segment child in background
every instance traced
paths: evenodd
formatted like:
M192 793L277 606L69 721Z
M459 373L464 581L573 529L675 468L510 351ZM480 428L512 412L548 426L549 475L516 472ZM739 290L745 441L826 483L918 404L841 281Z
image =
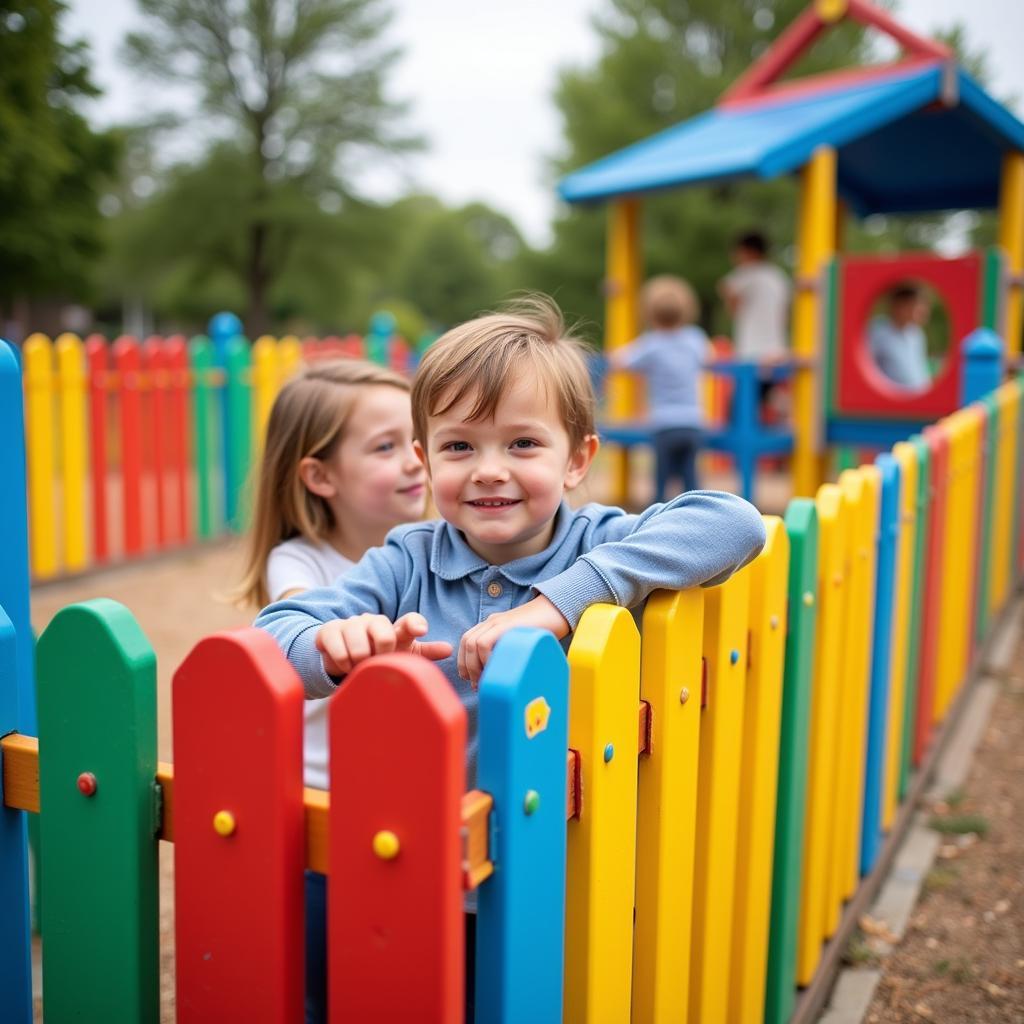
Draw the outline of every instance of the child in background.
M413 450L409 383L400 375L370 363L356 360L330 360L306 366L283 386L271 409L259 472L252 529L249 535L246 572L237 592L239 599L256 607L330 585L347 573L369 548L379 545L394 526L422 518L426 493L424 470ZM326 1021L325 876L306 872L306 1021ZM312 788L328 789L327 699L310 699L305 702L304 782Z
M696 460L704 423L701 395L701 366L709 356L709 343L706 333L695 322L699 314L699 305L691 286L679 277L662 275L651 279L644 287L641 296L641 305L648 331L633 342L608 353L608 363L612 369L633 371L642 375L646 381L649 419L653 428L656 469L655 501L666 501L669 479L679 478L683 492L699 488Z
M357 664L374 654L410 650L437 661L468 713L467 788L475 785L477 756L477 683L497 640L507 631L520 625L544 628L565 642L588 606L602 601L633 608L657 588L680 589L723 581L759 553L766 535L758 511L737 496L711 492L690 492L636 516L593 503L573 511L564 496L582 482L599 447L594 424L594 397L581 343L567 334L553 301L537 297L507 312L484 316L450 330L423 356L413 388L414 437L442 519L399 527L335 585L279 601L262 612L254 623L272 635L304 682L308 697L329 696ZM472 1009L474 914L467 914L467 1009Z

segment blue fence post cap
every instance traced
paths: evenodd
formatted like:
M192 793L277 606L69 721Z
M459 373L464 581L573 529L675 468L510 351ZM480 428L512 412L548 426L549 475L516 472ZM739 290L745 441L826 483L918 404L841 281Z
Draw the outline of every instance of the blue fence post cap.
M965 357L969 359L977 359L994 360L1001 359L1005 348L1003 340L993 331L988 328L982 327L974 330L965 339L963 348Z

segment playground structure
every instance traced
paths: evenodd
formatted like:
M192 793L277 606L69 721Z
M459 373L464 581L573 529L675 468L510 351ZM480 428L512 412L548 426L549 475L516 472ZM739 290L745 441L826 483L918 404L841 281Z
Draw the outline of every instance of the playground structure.
M974 330L986 329L1004 340L1004 358L1014 365L1019 356L1024 315L1024 125L969 77L946 47L913 34L866 0L816 0L711 110L568 174L559 185L562 197L571 203L609 203L606 273L606 349L626 344L640 333L637 298L642 279L641 198L644 193L751 177L766 178L798 173L800 190L791 366L784 371L711 366L711 371L748 377L740 423L728 431L710 430L707 446L734 454L746 478L758 455L792 451L794 494L808 496L825 479L828 444L851 444L885 448L965 403L963 346ZM872 363L865 330L872 305L893 286L909 278L929 284L947 306L951 335L947 358L927 389L914 393L895 388ZM857 256L841 252L845 215L912 213L964 208L998 208L998 246L951 260L920 253ZM886 65L782 81L782 77L821 34L846 17L883 32L901 46L902 59ZM627 494L629 446L649 440L649 431L638 419L637 384L623 373L610 379L607 438L620 444L616 494ZM750 417L758 373L792 374L793 428L765 428Z
M950 404L892 412L867 404L882 384L862 365L862 378L852 394L843 354L862 352L858 331L837 328L885 284L853 260L830 262L845 138L820 139L818 120L787 159L807 158L792 373L798 410L792 442L800 497L767 522L768 544L759 558L720 588L655 594L638 629L625 609L597 606L585 613L566 660L550 636L512 632L500 643L481 681L479 788L465 793L465 715L431 666L410 658L382 658L364 664L332 698L330 794L301 789L301 686L267 637L250 629L203 639L175 675L173 765L155 763L155 665L150 647L128 612L110 601L73 606L60 614L34 646L28 614L27 523L19 487L0 503L0 1006L4 1020L31 1020L25 815L38 812L42 826L44 1001L48 1020L155 1020L158 1006L156 853L158 841L173 841L176 855L177 1014L180 1020L293 1021L301 1017L303 865L328 872L331 1019L461 1020L464 892L477 890L477 1020L809 1021L820 1006L839 954L888 864L959 701L1024 573L1024 377L1005 379L1005 352L1019 336L1024 159L1018 149L1003 155L1000 252L972 258L974 321L957 320L955 344L974 356L938 375L931 400ZM231 400L231 345L220 368L211 345L178 346L202 356L190 372L202 398L192 409L224 408L194 438L250 453L294 345L258 341ZM938 82L957 81L963 107L932 105L927 115L994 122L1001 143L1021 127L995 114L944 54L830 85L887 89L910 79L916 84L901 101L907 119ZM635 199L615 199L610 252L609 344L630 339L640 281ZM25 473L21 377L13 352L0 344L0 478L20 481ZM825 441L858 440L890 449L873 461L819 484ZM778 99L734 95L737 106L720 108L723 118L763 113L779 102L792 120L784 85ZM817 4L778 44L822 30L843 4ZM886 126L893 112L877 96L866 106L844 107L843 124L853 135L869 112ZM211 505L245 460L206 475ZM116 408L132 407L132 374L113 366L106 383L127 389ZM150 401L188 409L152 372ZM737 389L756 384L756 368L736 364ZM612 382L612 401L621 412L628 381ZM29 412L29 471L40 426ZM854 17L885 18L854 0Z
M177 1018L293 1021L301 1015L303 865L329 873L330 1019L460 1020L464 964L461 894L478 889L477 1020L805 1021L820 1002L829 974L915 803L947 721L1024 569L1024 380L1018 376L818 491L814 500L794 498L783 519L767 516L768 544L757 560L719 588L653 595L639 633L627 610L598 605L586 612L566 660L553 639L536 631L514 631L499 645L481 683L479 789L464 792L465 715L433 666L410 657L374 658L338 689L331 715L331 792L301 791L301 685L268 637L250 629L203 639L176 673L173 691L174 765L155 764L155 660L127 609L104 600L61 611L34 646L28 614L26 515L20 500L1 502L0 726L4 804L0 819L2 897L0 999L5 1021L31 1020L25 812L40 812L44 1002L48 1020L154 1020L158 1007L156 853L158 840L175 842ZM0 348L0 469L9 480L24 473L20 372L12 351ZM38 729L31 723L33 678L39 693Z

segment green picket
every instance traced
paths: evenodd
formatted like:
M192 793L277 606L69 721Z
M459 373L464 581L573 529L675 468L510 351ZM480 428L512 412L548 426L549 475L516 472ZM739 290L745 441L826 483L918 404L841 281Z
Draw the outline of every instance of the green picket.
M156 668L154 652L128 610L114 601L99 599L66 607L54 618L41 637L37 648L42 849L42 869L48 893L43 908L43 995L47 1024L75 1021L157 1022L159 1016L158 883L156 773Z
M981 401L985 414L983 501L980 520L978 526L980 540L974 599L976 614L974 642L980 644L986 635L990 614L990 587L994 507L994 482L996 478L997 443L999 427L999 407L994 394L988 394Z
M227 449L225 453L226 499L225 517L229 528L239 531L246 527L249 519L249 509L244 493L251 462L252 448L252 363L250 345L240 336L229 341L226 350L226 407L228 420Z
M918 465L915 540L907 646L905 685L904 689L905 703L902 726L898 796L901 801L908 790L915 728L922 625L922 608L925 597L924 592L925 563L929 522L930 482L930 449L922 435L914 435L909 442L914 448Z
M784 520L791 547L788 590L789 613L785 655L770 930L765 1009L765 1024L784 1024L791 1015L795 994L798 916L799 912L807 767L810 694L816 626L818 559L818 524L814 500L798 498L789 503Z
M214 428L213 418L214 414L213 393L210 380L214 363L213 347L206 337L198 336L190 340L188 347L189 364L192 378L192 396L193 428L192 432L193 462L196 479L197 513L196 520L198 536L204 540L214 535L214 523L212 497L211 468L217 461L211 455L217 443L218 432Z

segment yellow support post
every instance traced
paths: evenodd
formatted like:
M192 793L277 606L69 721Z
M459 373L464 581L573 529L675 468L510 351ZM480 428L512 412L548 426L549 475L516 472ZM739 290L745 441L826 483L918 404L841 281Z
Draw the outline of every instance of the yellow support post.
M999 206L998 243L1006 254L1011 282L1007 293L1005 322L1006 338L1006 355L1012 359L1020 355L1022 335L1024 328L1024 152L1009 152L1003 159Z
M605 282L605 351L609 352L630 342L639 335L639 294L642 272L640 229L640 202L634 198L616 200L609 204ZM624 372L611 372L607 380L607 402L609 418L613 421L627 420L636 416L638 409L637 382ZM613 503L627 505L629 490L629 459L627 450L620 449L612 453Z
M257 455L263 450L267 421L274 401L281 384L281 376L279 370L277 343L272 336L265 335L258 338L252 347L253 400L253 429L252 434L254 451Z
M823 456L822 443L824 410L821 406L822 372L820 345L824 315L823 268L836 251L836 155L834 149L823 146L816 149L802 172L797 246L798 252L796 295L793 308L793 354L797 359L810 361L811 365L801 367L794 373L793 400L794 450L792 463L795 496L812 496L821 482Z
M1009 595L1013 528L1014 476L1017 463L1017 448L1018 440L1016 427L1019 415L1020 392L1013 383L1003 384L997 393L998 417L998 436L996 450L994 505L994 534L992 543L989 603L993 612L1000 611Z
M637 845L632 1011L631 1021L638 1024L685 1024L688 1001L694 863L701 714L703 608L705 591L698 588L680 592L658 591L650 597L644 610L640 697L650 705L653 740L647 752L640 757L638 772Z
M897 547L890 683L888 708L882 816L883 832L891 828L897 806L900 771L900 758L905 706L907 661L910 650L910 624L915 546L917 533L917 497L919 470L916 448L907 442L899 442L892 448L893 455L900 467L900 511Z
M835 811L835 759L837 755L836 721L842 683L842 661L835 655L841 650L844 624L844 567L847 521L842 490L836 485L826 484L819 488L815 501L819 521L818 584L819 604L808 740L808 761L796 983L806 986L812 980L820 958L825 904L830 888L830 846L832 842Z
M704 651L707 668L707 702L702 713L699 759L697 824L689 1012L690 1024L726 1020L731 964L733 909L735 895L737 822L745 814L752 813L752 809L738 807L750 598L750 570L749 566L705 594ZM627 1020L610 1014L604 1020Z
M765 516L767 539L764 550L750 566L751 588L749 623L749 644L743 724L741 773L732 946L732 969L727 1020L730 1024L763 1021L771 905L778 769L788 593L789 540L781 517Z
M75 334L65 333L57 338L56 350L59 396L59 420L62 475L61 488L62 525L64 541L64 567L71 572L84 569L87 563L86 527L87 523L86 496L87 455L86 448L87 431L86 414L86 375L83 343Z
M578 1024L596 1024L603 1021L628 1021L630 1014L635 880L640 637L628 609L596 604L583 614L570 648L570 704L569 747L578 752L582 775L580 816L569 823L567 839L567 867L564 1019Z
M58 571L57 537L55 513L54 380L53 351L49 337L36 333L26 339L22 351L26 409L26 450L29 497L29 532L32 574L38 579L54 576Z

